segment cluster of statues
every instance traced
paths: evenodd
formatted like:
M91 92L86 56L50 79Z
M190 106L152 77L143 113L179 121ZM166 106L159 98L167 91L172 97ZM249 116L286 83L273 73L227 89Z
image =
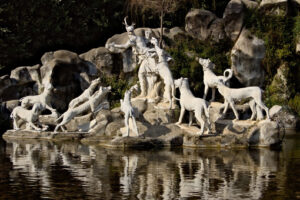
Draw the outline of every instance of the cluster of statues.
M124 22L128 36L128 42L124 44L109 43L105 46L109 51L114 52L117 50L131 48L133 55L137 56L139 67L138 75L141 94L136 98L145 98L150 102L159 96L159 87L155 86L159 79L163 79L164 87L163 101L169 104L167 109L173 109L174 100L179 100L181 109L179 120L176 124L181 124L186 110L190 112L189 125L192 124L194 115L197 120L200 124L200 129L199 134L203 134L205 125L210 132L209 106L206 98L209 88L212 88L212 97L211 101L214 101L216 88L224 98L224 106L223 116L225 115L230 105L235 115L235 120L240 119L233 102L241 100L251 99L250 107L252 111L251 121L255 118L256 110L265 110L268 119L270 119L268 109L262 101L262 90L258 87L248 87L237 89L227 87L229 79L233 76L231 69L224 70L224 76L216 76L213 71L214 65L209 59L196 58L199 63L203 68L204 75L203 80L205 87L203 99L194 96L189 87L188 78L181 78L174 80L168 64L171 59L170 55L161 48L158 44L158 40L154 37L150 38L151 30L145 32L145 37L137 36L134 31L134 24L129 25L125 17ZM52 108L49 100L49 96L53 88L50 83L45 86L44 92L39 95L26 97L21 100L21 106L16 107L13 111L11 115L14 121L14 129L19 129L18 120L20 117L29 124L26 128L37 130L46 130L47 127L40 128L34 124L42 110L47 109L51 111L51 115L57 117L57 125L54 130L56 133L60 128L65 132L64 125L75 117L85 112L96 112L102 109L109 109L109 104L106 98L107 94L112 88L99 86L100 80L99 78L91 82L90 86L78 97L72 100L69 104L68 110L59 117L55 109ZM139 136L134 110L131 104L131 94L133 90L138 90L136 85L124 93L124 100L121 100L121 111L124 112L125 120L125 125L127 129L127 136L129 136L129 118L132 122L134 132ZM175 88L179 88L180 94L180 99L175 98ZM33 106L31 110L27 110L28 106Z
M20 124L19 120L21 119L21 123L26 122L26 130L46 131L49 127L44 125L39 122L39 116L46 108L52 112L51 116L56 118L56 122L60 122L55 126L54 133L61 129L65 132L67 130L63 127L75 117L81 114L91 112L96 113L102 109L109 109L110 106L107 100L107 95L111 90L111 86L107 87L99 86L100 80L99 78L92 81L90 85L81 95L74 99L69 103L68 110L58 117L57 111L50 106L50 99L53 87L50 83L46 84L47 85L44 89L44 92L39 95L32 96L28 96L24 98L20 99L21 103L21 106L17 106L11 113L11 117L13 120L13 126L14 130L20 130ZM31 104L32 108L28 109Z

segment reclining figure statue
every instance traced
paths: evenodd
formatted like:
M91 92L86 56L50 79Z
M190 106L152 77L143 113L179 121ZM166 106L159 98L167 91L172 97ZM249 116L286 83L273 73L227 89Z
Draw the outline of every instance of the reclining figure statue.
M135 132L137 136L139 136L138 129L136 123L134 110L131 104L131 93L130 89L129 91L127 90L124 95L124 100L121 99L120 101L121 105L121 111L124 112L125 116L124 115L125 119L124 120L127 131L127 137L129 137L129 118L133 119L132 120L133 127Z
M165 96L169 102L169 109L172 109L172 104L174 99L175 93L174 82L171 71L170 70L168 65L168 61L169 57L165 54L164 50L160 48L158 44L158 40L156 38L152 37L151 40L151 42L154 46L159 59L158 60L157 66L158 73L163 80L165 85Z
M51 107L51 95L53 88L52 84L51 83L47 83L45 87L43 92L41 94L32 96L27 96L20 99L21 103L21 106L24 108L29 108L27 107L32 106L36 103L38 103L40 104L45 108L51 111L51 115L57 117L58 115L57 111Z
M206 119L208 131L210 131L210 127L209 114L207 106L207 102L203 99L195 97L190 90L188 80L187 78L182 78L182 77L174 81L175 87L180 89L180 102L181 110L179 119L177 123L175 124L179 125L183 122L182 121L185 111L186 110L190 111L189 120L189 127L192 123L193 112L192 114L193 111L195 114L196 119L200 122L201 128L200 132L199 133L201 136L204 132L205 121L202 118L202 112L204 112Z
M44 126L40 124L39 120L39 116L44 109L43 105L39 103L34 103L34 104L31 110L29 110L21 106L18 106L14 108L10 116L13 120L13 126L14 130L19 130L20 128L18 124L18 120L21 119L25 121L26 123L26 130L31 130L33 129L39 131L43 130L34 124L36 124L41 126L45 129L47 129L47 126Z
M85 112L90 112L88 111L96 112L100 109L108 105L105 104L108 102L105 102L107 93L111 91L111 87L104 87L100 86L99 90L95 92L92 96L89 97L87 101L78 106L74 108L68 108L68 110L59 117L56 121L62 120L55 128L54 132L57 132L60 127L64 132L66 131L63 126L73 119L75 117Z
M253 86L254 87L237 88L239 89L234 88L230 88L224 85L223 82L218 82L217 87L219 92L224 98L224 105L225 107L223 113L224 116L228 109L229 104L230 105L235 115L235 120L239 120L239 116L234 106L234 101L246 99L253 99L256 105L260 107L261 109L265 110L267 117L268 120L270 120L269 114L269 110L264 104L262 101L262 91L259 87ZM255 106L250 106L252 112L256 112ZM251 119L253 119L255 115L252 114Z
M211 59L205 59L199 58L198 62L202 65L204 74L203 75L203 80L205 87L203 99L207 99L206 98L208 91L209 88L212 88L212 96L211 101L214 101L215 97L215 92L217 85L218 82L220 81L226 84L228 80L232 78L232 74L233 74L231 69L226 69L223 76L216 76L212 70L213 69L215 65L209 60ZM226 75L228 71L228 76L226 76Z

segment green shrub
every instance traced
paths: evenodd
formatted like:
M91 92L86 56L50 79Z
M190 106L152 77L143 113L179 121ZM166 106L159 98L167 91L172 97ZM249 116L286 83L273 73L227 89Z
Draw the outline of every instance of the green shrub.
M195 57L208 58L216 65L214 72L219 75L223 73L226 68L230 68L229 62L229 58L226 53L229 52L232 47L232 43L228 42L222 42L217 44L213 44L206 42L202 42L199 40L195 39L185 36L180 35L175 39L175 43L171 44L167 50L171 55L173 57L174 61L170 66L174 79L182 77L188 77L191 89L194 92L196 96L202 96L204 88L203 81L203 70L201 65L195 59Z
M290 108L292 108L298 115L299 117L300 115L300 95L299 93L295 95L294 98L290 99L288 104Z

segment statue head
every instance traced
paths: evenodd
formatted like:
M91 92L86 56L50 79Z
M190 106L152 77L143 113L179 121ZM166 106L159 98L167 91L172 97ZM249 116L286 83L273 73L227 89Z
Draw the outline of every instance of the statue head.
M199 58L199 64L202 65L203 69L214 69L215 68L215 64L212 63L210 59L205 59Z
M157 45L158 45L158 40L154 37L152 37L150 41L152 43L150 44Z
M146 39L150 39L150 35L152 31L151 30L151 29L147 30L145 32L145 37Z
M180 88L182 84L184 78L182 76L181 78L174 80L174 84L175 88Z
M135 23L130 24L132 25L128 25L127 20L128 16L127 15L124 19L123 25L124 23L127 32L129 33L133 33L135 26L134 28L135 24Z

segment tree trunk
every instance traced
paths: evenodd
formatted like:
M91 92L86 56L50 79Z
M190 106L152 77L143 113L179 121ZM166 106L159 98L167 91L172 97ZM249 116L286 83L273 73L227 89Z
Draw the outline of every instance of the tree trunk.
M162 8L160 16L160 30L161 28L160 32L159 47L162 48L163 34L163 19L164 13Z

